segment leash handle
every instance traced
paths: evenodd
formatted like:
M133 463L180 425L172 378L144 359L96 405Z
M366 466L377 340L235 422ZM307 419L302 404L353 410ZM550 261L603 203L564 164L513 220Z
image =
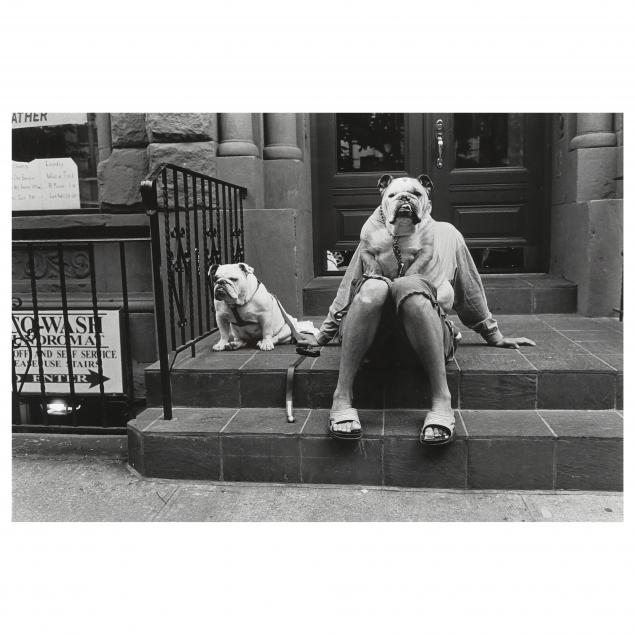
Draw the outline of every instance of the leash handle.
M285 393L286 416L289 423L293 423L295 420L293 412L293 399L294 381L295 369L307 358L304 356L300 356L288 367L287 371Z
M300 355L311 357L320 357L320 349L313 346L309 344L302 344L296 347L296 353Z

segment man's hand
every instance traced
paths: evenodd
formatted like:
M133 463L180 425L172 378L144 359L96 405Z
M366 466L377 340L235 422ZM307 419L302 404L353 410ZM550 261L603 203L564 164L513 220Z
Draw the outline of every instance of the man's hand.
M307 333L300 333L302 340L298 341L297 344L300 345L319 346L317 339L313 334Z
M532 340L525 337L504 337L498 341L490 343L489 345L499 347L518 349L521 346L534 346L537 344Z

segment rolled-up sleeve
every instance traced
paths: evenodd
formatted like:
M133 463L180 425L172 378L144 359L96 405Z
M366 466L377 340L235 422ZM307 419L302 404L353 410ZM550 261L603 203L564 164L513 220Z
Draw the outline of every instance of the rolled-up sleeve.
M496 321L489 310L482 282L475 264L462 236L457 231L456 258L456 271L454 285L454 309L463 324L481 335L489 344L493 344L501 340L503 336L500 332Z

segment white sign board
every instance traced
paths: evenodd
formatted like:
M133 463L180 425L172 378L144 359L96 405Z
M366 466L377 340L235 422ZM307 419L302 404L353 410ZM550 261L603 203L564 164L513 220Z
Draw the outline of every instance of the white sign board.
M12 113L12 128L40 127L45 126L51 126L72 124L81 125L87 123L87 117L86 113Z
M30 162L12 162L12 202L13 210L79 209L80 205L78 170L74 161L70 158L48 158L46 159L36 159Z
M100 394L100 384L104 383L104 393L123 393L122 364L120 330L120 312L116 310L99 310L96 324L92 310L68 310L68 317L73 381L76 394ZM47 393L70 393L69 372L63 314L62 310L45 310L37 312L42 350L42 366ZM12 333L14 341L13 355L18 386L23 382L22 393L40 393L39 369L36 342L34 336L28 333L33 330L34 320L32 311L12 311ZM102 369L100 374L98 365L97 338L100 344Z

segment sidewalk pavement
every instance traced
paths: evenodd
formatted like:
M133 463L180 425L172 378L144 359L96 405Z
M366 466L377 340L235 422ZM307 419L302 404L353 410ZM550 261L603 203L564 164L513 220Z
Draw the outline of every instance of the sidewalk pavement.
M125 438L116 438L105 442L101 451L71 448L51 452L34 439L26 443L14 440L13 465L13 521L522 521L623 521L623 498L620 492L485 491L440 490L360 486L262 484L152 479L143 478L128 468L125 459Z

